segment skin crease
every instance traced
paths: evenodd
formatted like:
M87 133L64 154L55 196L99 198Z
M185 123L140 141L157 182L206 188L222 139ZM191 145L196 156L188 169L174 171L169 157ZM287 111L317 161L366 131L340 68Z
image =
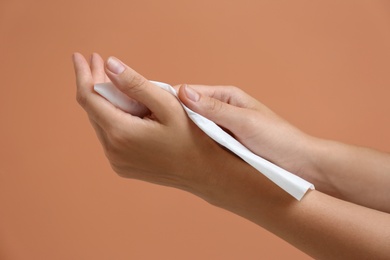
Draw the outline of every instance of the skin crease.
M388 187L390 183L389 176L389 156L372 150L349 146L308 136L286 122L260 103L237 88L233 87L188 86L178 87L180 99L190 108L214 121L231 132L241 142L254 152L307 179L315 184L318 190L308 192L302 200L298 202L250 166L212 141L188 119L177 99L167 92L150 83L136 72L115 58L109 58L105 64L99 55L93 54L89 65L81 54L75 53L73 57L76 75L77 99L87 114L113 170L123 177L133 178L182 189L201 197L210 203L239 215L259 225L317 259L390 259L390 224ZM120 90L146 107L149 112L144 116L121 111L93 91L93 84L108 81L112 81ZM363 185L364 192L357 186L368 182L372 185Z

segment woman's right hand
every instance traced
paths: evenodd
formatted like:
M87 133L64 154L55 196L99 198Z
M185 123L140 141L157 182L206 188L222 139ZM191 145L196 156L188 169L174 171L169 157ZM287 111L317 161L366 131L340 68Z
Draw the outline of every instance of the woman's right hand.
M191 109L231 132L234 137L253 152L262 157L314 184L318 190L332 196L354 203L386 212L390 212L388 190L390 179L390 155L366 148L349 145L337 142L313 137L304 133L281 118L265 106L241 90L235 87L222 87L193 85L180 87L179 96L182 102Z
M247 94L237 87L225 86L184 85L179 88L179 98L187 107L211 120L223 128L227 130L240 142L254 153L301 177L310 181L317 179L317 176L312 176L314 173L310 150L315 139L307 135L284 120L258 101Z

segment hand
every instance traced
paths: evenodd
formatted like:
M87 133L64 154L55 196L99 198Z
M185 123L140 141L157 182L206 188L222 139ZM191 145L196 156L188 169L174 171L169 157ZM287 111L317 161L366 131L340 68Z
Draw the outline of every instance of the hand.
M176 97L154 85L136 72L115 58L109 58L105 65L100 56L95 53L92 57L90 67L81 54L76 53L73 57L77 82L77 100L87 113L113 169L121 176L185 189L194 193L201 193L203 188L212 181L222 165L226 165L226 161L242 162L237 158L220 147L190 121ZM138 113L132 115L116 108L110 103L93 91L93 84L107 80L111 80L116 87L133 99L139 102L134 107Z
M192 85L190 86L184 86L179 88L179 97L184 104L194 111L213 121L228 131L239 141L253 152L295 174L309 180L313 177L311 175L310 148L311 138L278 116L265 106L236 87L226 86L214 86Z
M291 172L313 183L318 190L332 196L354 203L386 212L390 212L388 190L390 179L390 171L389 154L379 152L371 149L353 146L309 136L305 134L282 119L263 105L236 87L222 87L200 86L189 86L179 88L179 96L182 102L191 109L215 122L232 133L236 139L255 153Z
M77 98L80 104L86 111L113 168L119 175L184 189L204 198L261 226L316 258L332 259L339 258L364 258L387 259L390 253L388 245L389 231L389 215L327 196L316 190L309 192L300 203L295 200L247 164L216 144L189 120L177 99L167 92L154 85L133 70L114 58L109 58L104 67L102 59L97 55L93 55L90 67L81 54L74 54L74 61L77 83ZM204 115L230 131L240 141L255 152L293 172L308 168L303 158L308 158L310 143L304 134L281 119L268 109L238 89L230 87L218 88L203 86L193 86L197 93L186 87L180 87L179 97L189 108ZM93 84L104 80L105 73L117 88L138 102L135 108L145 106L144 115L126 113L116 108L110 103L93 91Z

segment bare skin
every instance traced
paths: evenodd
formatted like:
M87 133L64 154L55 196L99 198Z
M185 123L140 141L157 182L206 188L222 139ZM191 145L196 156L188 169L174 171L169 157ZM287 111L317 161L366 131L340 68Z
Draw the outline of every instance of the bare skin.
M93 54L90 65L80 53L73 56L77 82L77 100L87 113L113 169L121 176L180 188L201 197L213 205L224 208L249 220L268 230L317 259L388 259L390 255L390 228L389 197L386 193L389 182L388 155L309 137L283 120L257 101L236 88L219 88L204 86L191 86L195 93L189 87L180 87L179 97L188 107L209 118L230 131L240 141L254 152L311 181L321 190L339 198L333 197L317 190L308 192L300 203L247 164L222 148L205 135L189 120L175 97L150 83L136 72L115 58L109 58L105 64L99 55ZM93 91L93 84L111 80L120 90L140 103L144 110L142 115L126 113L116 108ZM366 188L364 196L355 186L370 180L374 188ZM354 183L347 183L350 175Z
M226 87L198 86L184 86L179 93L181 101L194 111L210 119L228 130L242 143L255 153L269 160L315 184L316 189L332 196L368 207L390 213L390 155L370 149L312 137L305 134L275 114L262 104L239 89L234 87Z

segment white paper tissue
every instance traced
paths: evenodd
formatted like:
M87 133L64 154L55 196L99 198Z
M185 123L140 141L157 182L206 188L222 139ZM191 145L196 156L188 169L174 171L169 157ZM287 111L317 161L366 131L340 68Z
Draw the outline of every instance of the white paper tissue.
M298 200L302 198L308 189L314 189L314 185L274 164L253 153L231 136L213 122L189 109L183 103L182 105L185 111L192 121L211 138L234 153L256 169L292 196ZM94 90L117 107L126 112L134 111L134 105L135 101L126 96L125 94L120 91L111 83L101 83L94 86ZM169 92L173 95L177 97L176 90L168 84L154 81L150 82Z

